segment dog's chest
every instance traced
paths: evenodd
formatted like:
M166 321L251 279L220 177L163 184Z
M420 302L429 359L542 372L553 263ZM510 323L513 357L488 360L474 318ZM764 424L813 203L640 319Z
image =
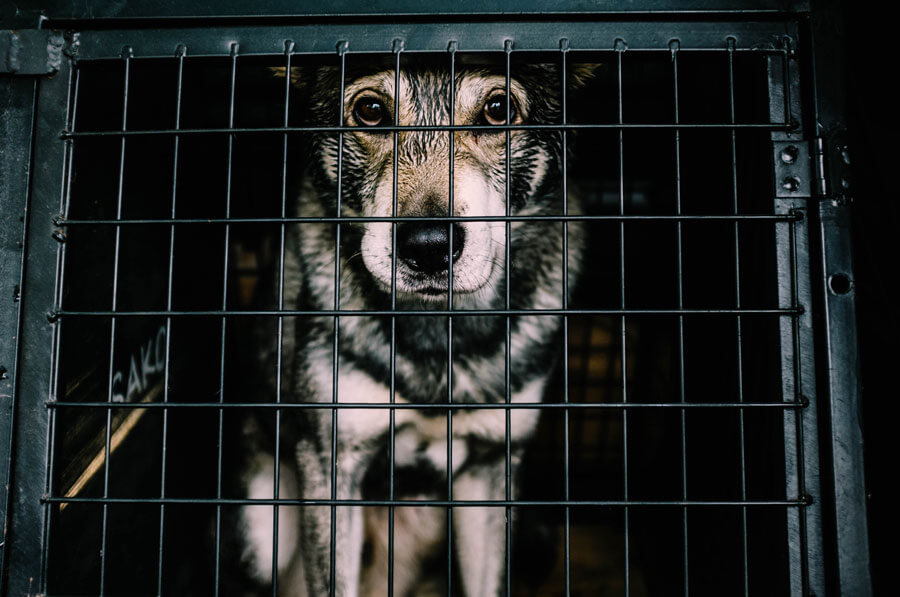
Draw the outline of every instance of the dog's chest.
M473 443L505 443L506 438L515 443L531 435L537 422L539 410L522 407L528 403L540 403L545 381L544 376L533 380L511 395L512 408L508 411L500 405L484 404L454 411L449 415L445 409L435 407L426 409L406 407L410 403L400 392L394 391L393 402L397 407L390 407L392 400L390 387L374 379L363 371L349 366L341 369L336 377L338 403L355 405L349 408L341 408L336 414L338 444L345 449L389 443L393 425L393 449L395 466L428 466L440 471L447 471L448 445L452 445L452 467L454 471L470 458ZM309 371L317 401L328 402L334 399L333 383L335 377L329 363L328 367L311 367ZM316 409L321 429L331 430L332 413L330 409Z

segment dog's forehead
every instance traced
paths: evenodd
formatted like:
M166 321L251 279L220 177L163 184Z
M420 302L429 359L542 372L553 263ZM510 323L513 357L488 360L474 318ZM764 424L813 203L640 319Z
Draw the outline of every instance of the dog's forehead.
M451 94L450 73L449 69L437 68L403 68L399 69L400 98L420 103L435 101L447 103ZM455 90L458 102L465 103L465 99L477 96L479 100L482 93L505 87L505 75L482 69L460 69L455 72ZM393 69L386 69L373 72L356 74L348 80L345 86L345 96L350 97L365 89L376 91L390 98L395 97L394 86L399 74ZM514 77L510 82L514 93L524 91L521 85Z
M481 110L484 103L493 91L506 89L506 75L482 69L460 69L455 72L455 82L451 88L450 69L436 68L401 68L399 73L392 68L370 73L363 73L350 79L345 87L345 105L350 108L353 98L370 91L385 98L389 110L394 111L395 83L399 79L400 88L399 101L400 123L437 125L449 123L450 101L451 92L455 94L455 122L470 120ZM529 113L530 103L525 87L513 77L509 83L512 94L517 100L517 104L523 115Z

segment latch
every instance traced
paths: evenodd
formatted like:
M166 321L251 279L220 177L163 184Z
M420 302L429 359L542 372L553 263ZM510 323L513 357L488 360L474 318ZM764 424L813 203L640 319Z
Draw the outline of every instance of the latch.
M57 31L32 29L0 31L0 74L29 75L49 75L58 71L61 65L65 41L62 33Z

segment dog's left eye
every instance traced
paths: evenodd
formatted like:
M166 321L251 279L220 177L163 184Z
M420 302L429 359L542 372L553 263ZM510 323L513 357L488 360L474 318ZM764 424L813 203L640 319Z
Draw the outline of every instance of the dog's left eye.
M386 111L384 105L379 99L372 97L363 97L356 102L354 106L354 115L358 123L365 126L376 126L385 122Z
M486 122L492 125L501 125L506 124L507 100L507 96L501 93L491 96L486 102L483 109L483 115ZM510 101L510 121L515 121L517 114L514 102Z

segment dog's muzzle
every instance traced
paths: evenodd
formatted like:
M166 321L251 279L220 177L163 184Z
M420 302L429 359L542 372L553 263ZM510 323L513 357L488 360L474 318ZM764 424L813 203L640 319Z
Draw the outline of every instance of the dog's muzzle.
M397 247L400 260L412 271L428 276L437 276L447 272L450 266L451 251L450 242L452 237L452 261L456 262L462 254L465 240L465 232L461 226L446 223L432 222L407 222L397 226Z

